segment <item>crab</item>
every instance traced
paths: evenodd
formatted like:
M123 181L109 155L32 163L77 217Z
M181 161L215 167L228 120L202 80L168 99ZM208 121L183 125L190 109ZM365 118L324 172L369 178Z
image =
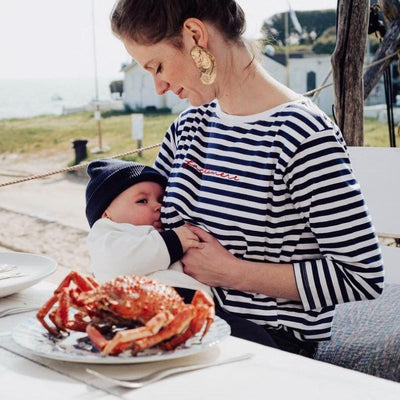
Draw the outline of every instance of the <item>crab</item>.
M158 345L164 350L172 350L202 330L205 324L201 340L207 332L214 319L215 311L214 303L210 296L202 291L196 291L191 303L187 305L173 288L155 280L146 277L133 275L118 277L101 285L91 276L72 271L64 279L55 291L53 296L37 311L37 318L43 326L52 336L63 337L62 332L75 331L86 332L95 347L105 355L117 355L126 350L130 349L133 355L148 348ZM102 333L104 327L118 330L113 338L109 340ZM69 311L70 306L78 311L71 317ZM48 315L54 326L52 326L44 319ZM52 307L58 302L57 308Z

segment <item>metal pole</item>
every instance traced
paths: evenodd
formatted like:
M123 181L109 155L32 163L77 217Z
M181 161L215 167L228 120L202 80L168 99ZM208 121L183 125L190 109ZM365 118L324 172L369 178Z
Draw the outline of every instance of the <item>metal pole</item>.
M101 115L99 102L98 79L97 62L96 47L95 24L95 19L94 0L91 1L92 11L92 27L93 47L94 69L95 93L95 118L97 121L98 132L99 146L99 152L103 151L102 141L101 120Z
M141 149L142 147L142 139L138 139L137 142L137 149ZM142 157L142 151L139 151L138 153L139 157Z
M285 31L285 43L286 73L286 86L290 88L290 79L289 60L289 14L289 10L285 13L284 17Z

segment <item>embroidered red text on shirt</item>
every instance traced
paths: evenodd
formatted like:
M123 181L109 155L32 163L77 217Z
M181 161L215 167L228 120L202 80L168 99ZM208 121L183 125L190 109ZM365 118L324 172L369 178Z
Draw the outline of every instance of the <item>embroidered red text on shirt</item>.
M236 181L240 181L237 175L232 175L228 173L224 172L215 171L211 170L206 166L206 168L203 168L196 164L193 160L185 159L183 166L184 167L186 168L190 166L200 173L206 175L211 175L218 176L222 178Z

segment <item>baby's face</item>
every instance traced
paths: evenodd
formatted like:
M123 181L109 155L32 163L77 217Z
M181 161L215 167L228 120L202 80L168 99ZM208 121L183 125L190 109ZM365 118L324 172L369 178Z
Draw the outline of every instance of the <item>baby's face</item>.
M157 183L149 181L145 181L136 184L127 189L114 199L103 214L103 217L107 217L115 222L122 223L129 223L135 225L151 225L159 231L162 231L162 225L160 219L160 213L161 205L164 194L162 186Z

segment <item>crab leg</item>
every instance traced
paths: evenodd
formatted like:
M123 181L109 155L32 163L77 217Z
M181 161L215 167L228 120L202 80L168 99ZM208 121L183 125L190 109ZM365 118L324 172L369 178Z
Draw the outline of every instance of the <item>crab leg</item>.
M203 333L202 339L208 331L210 326L214 320L215 316L215 310L214 303L210 296L201 290L197 290L192 300L192 303L196 308L203 309L204 306L207 311L205 316L206 322L206 326ZM204 317L202 311L199 316L192 321L193 327L196 331L196 333L200 330L204 323Z
M96 281L90 277L86 277L80 274L79 272L75 271L71 271L63 280L55 291L54 293L57 294L61 292L64 288L69 286L71 282L71 281L75 283L78 288L85 292L88 291L92 290L100 285Z
M60 330L65 330L68 321L69 295L68 286L70 285L71 281L75 283L78 288L83 291L90 291L99 285L95 280L90 277L86 278L76 271L71 271L63 280L55 291L53 296L40 308L36 315L41 324L52 334L56 336L60 336L60 332L49 326L45 319L46 316L57 301L60 303L58 308L52 319L56 326Z
M55 336L60 336L60 333L56 330L48 325L46 321L45 322L45 317L48 313L52 307L58 300L58 295L53 295L38 311L36 315L36 316L41 323L47 330L50 333Z
M175 348L179 345L183 343L190 338L200 331L206 319L209 309L203 306L203 309L196 309L196 313L195 317L191 320L189 325L187 329L183 331L183 333L178 335L165 343L162 344L162 348L166 350L171 350Z
M173 315L168 311L162 311L151 319L142 327L117 332L111 341L107 341L104 337L95 327L88 325L86 331L89 337L97 348L102 351L104 355L112 354L116 354L130 347L133 341L154 335L164 326L174 319Z
M214 319L215 313L213 303L207 294L202 291L196 291L192 301L196 314L192 320L191 320L189 328L183 333L168 341L162 344L163 349L167 350L171 350L175 348L179 345L195 335L201 330L206 321L206 325L203 333L201 339L204 337Z
M68 321L68 315L70 303L69 298L69 290L66 286L59 293L59 306L56 310L55 315L55 322L56 326L60 329L65 330L65 326Z
M192 318L194 317L195 313L194 307L187 305L184 310L178 313L169 325L168 325L156 335L138 340L135 342L132 351L133 356L140 351L151 347L180 333L185 331L189 325Z

